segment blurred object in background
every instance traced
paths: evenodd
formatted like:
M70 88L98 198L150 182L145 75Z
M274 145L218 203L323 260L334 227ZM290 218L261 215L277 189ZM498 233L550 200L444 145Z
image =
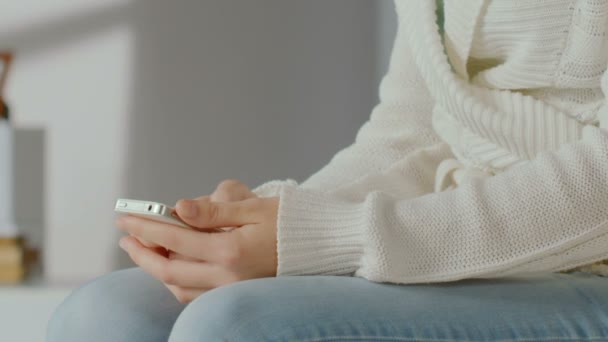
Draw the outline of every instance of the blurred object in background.
M4 101L3 92L4 86L10 67L12 59L12 55L8 53L0 53L0 144L0 237L7 238L17 237L18 233L14 218L13 191L13 155L14 151L13 138L13 128L9 120L8 107Z
M4 100L4 91L6 80L8 76L12 62L13 57L12 53L8 52L0 52L0 119L8 119L9 112L8 111L8 107Z
M19 233L14 218L13 191L13 186L14 182L13 177L13 129L9 121L8 107L4 99L4 87L10 68L12 60L12 54L8 53L0 53L0 59L1 63L0 72L0 120L0 283L10 283L17 282L23 279L24 271L24 252L22 239L19 237Z
M24 250L28 284L43 281L42 266L38 257L39 251L44 250L44 225L45 206L44 201L46 192L44 184L45 156L44 152L46 136L44 128L35 127L21 127L12 119L13 134L13 218L18 228L19 235L23 242L22 246ZM11 100L11 110L14 115L16 102ZM11 115L13 119L17 116Z
M25 271L25 257L23 240L17 237L11 238L6 238L0 237L0 284L7 284L18 283L24 279Z
M17 283L23 280L27 269L28 261L37 259L37 251L26 251L24 239L15 221L14 188L15 180L14 173L15 131L9 119L9 109L4 96L4 89L13 58L12 52L2 52L0 56L0 284Z

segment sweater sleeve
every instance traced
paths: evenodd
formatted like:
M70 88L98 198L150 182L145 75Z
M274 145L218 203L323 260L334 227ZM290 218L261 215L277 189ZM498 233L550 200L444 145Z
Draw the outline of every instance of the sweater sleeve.
M512 168L491 178L475 179L454 190L405 199L379 191L371 191L363 196L349 196L347 191L340 196L287 185L281 187L278 226L279 275L331 274L336 275L356 275L373 281L408 283L451 281L466 278L487 278L527 272L564 270L608 258L608 131L594 126L586 126L581 141L566 145L556 151L542 153L532 161ZM356 194L360 191L354 186L349 192ZM390 188L391 184L383 184L383 188Z
M371 174L384 172L400 160L420 149L439 143L440 139L433 130L431 120L433 101L423 79L416 66L409 48L406 34L398 32L394 44L388 71L380 85L380 102L373 110L369 120L360 128L354 143L336 154L328 164L301 184L305 188L326 191L334 190L357 181ZM285 183L274 181L263 185L254 191L259 195L264 196L276 195L278 186ZM399 24L398 31L402 31L404 25Z

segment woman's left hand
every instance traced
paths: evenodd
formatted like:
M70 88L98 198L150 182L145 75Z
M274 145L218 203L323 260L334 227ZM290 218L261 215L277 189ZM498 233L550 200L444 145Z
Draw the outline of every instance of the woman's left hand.
M180 302L189 302L205 291L224 285L244 280L275 276L277 267L277 224L278 198L253 198L232 202L213 202L207 196L195 200L179 201L177 208L179 216L188 224L200 229L237 227L229 231L217 233L190 230L172 225L135 217L122 217L117 222L118 227L128 232L131 236L124 236L119 243L136 264L168 286ZM163 247L172 252L163 254L141 244L138 240L147 241Z

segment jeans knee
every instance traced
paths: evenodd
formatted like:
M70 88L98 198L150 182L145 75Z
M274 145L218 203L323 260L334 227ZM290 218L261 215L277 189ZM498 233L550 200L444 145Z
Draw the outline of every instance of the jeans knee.
M106 297L105 288L99 284L105 282L104 276L76 290L65 299L56 309L48 323L47 330L47 341L52 342L59 341L63 341L67 342L85 340L88 333L95 334L95 326L103 325L103 301Z
M277 303L280 295L271 288L276 285L277 279L259 279L239 283L219 288L206 293L201 296L187 306L176 321L171 334L169 342L202 341L256 341L273 340L269 334L274 334L281 325L281 304Z
M112 273L95 280L75 291L57 308L48 324L47 333L47 341L52 342L59 341L63 342L80 341L166 341L172 324L179 313L183 308L175 299L171 300L167 290L162 285L142 272L138 269L130 269Z

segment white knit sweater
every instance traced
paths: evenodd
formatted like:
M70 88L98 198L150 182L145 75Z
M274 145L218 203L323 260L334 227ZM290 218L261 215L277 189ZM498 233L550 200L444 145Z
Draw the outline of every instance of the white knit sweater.
M600 0L446 0L444 41L437 30L435 0L396 0L399 24L389 70L380 88L381 101L359 132L355 143L337 154L327 166L300 185L291 180L270 182L254 190L261 196L280 196L278 224L278 275L326 274L359 276L375 281L410 283L449 281L467 278L485 278L544 271L562 271L608 259L608 106L603 93L608 93L608 1Z

